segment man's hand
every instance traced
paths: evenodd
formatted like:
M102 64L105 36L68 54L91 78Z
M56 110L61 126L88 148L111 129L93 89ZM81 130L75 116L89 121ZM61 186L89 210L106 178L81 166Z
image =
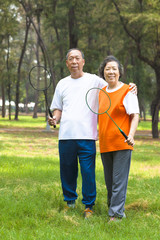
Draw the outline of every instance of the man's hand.
M132 93L137 95L137 87L135 83L129 83L129 88L130 88Z
M56 117L54 115L53 118L49 117L48 118L48 122L50 126L52 126L56 127L57 121L56 122Z

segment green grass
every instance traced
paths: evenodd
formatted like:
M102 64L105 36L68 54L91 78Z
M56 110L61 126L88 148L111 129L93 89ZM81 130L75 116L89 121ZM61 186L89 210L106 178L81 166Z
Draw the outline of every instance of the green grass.
M9 121L7 118L4 118L0 117L0 128L8 128L12 127L25 128L33 128L31 129L40 128L45 128L46 124L45 119L45 117L43 117L39 116L38 118L34 118L34 120L32 116L26 116L20 115L17 121L15 119L14 121L14 116L12 116L12 120Z
M145 138L138 136L136 140L135 150L133 151L126 203L126 212L127 218L119 223L108 224L107 211L107 194L104 182L103 170L99 152L97 151L96 173L97 191L97 198L93 217L87 221L83 218L83 213L84 207L81 202L82 197L81 192L81 175L79 174L77 190L79 197L76 203L76 208L67 212L64 210L65 206L62 195L59 171L58 142L56 131L48 132L41 130L46 127L43 118L34 119L22 116L18 122L0 119L0 210L0 239L7 240L88 240L92 239L105 240L107 239L112 240L159 240L160 212L160 203L159 199L160 187L160 139ZM24 130L23 127L27 127L28 131ZM99 148L97 142L97 150ZM19 126L19 131L16 130Z
M151 130L152 126L152 121L150 120L151 121L147 120L149 121L140 121L138 126L137 130ZM159 121L158 128L160 131L160 123Z

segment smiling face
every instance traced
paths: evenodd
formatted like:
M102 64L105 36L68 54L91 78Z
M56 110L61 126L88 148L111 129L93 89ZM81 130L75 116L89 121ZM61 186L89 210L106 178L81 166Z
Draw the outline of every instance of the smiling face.
M108 87L111 88L116 88L119 84L119 80L120 74L118 66L118 63L114 61L110 61L112 62L108 62L105 67L104 70L104 77L108 84Z
M71 74L71 77L75 78L79 78L79 77L83 76L83 67L85 63L85 61L82 56L81 52L78 50L71 50L73 51L69 52L68 57L66 61L66 65L68 68Z

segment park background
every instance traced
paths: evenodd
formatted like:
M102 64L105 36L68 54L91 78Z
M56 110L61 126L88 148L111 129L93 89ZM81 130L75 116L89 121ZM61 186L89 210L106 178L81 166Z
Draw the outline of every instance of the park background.
M50 240L55 239L132 239L136 239L159 240L160 210L160 203L159 199L160 189L160 142L159 138L160 126L159 119L160 99L160 0L134 0L130 1L122 0L90 0L80 1L70 0L27 0L0 0L0 104L1 115L0 120L0 210L0 238L6 240L11 239L15 240L32 239ZM48 101L51 102L55 87L59 80L69 74L65 65L65 56L68 49L78 47L84 51L86 63L84 71L97 74L100 64L106 56L111 54L117 57L124 66L124 75L122 81L126 83L133 82L137 84L140 109L140 121L135 138L136 145L133 152L126 204L127 219L119 224L109 225L107 217L107 196L104 181L102 164L100 158L98 142L97 143L97 162L96 166L97 198L94 217L87 223L83 217L83 207L81 203L81 178L79 173L77 192L79 196L75 210L65 212L59 176L58 141L58 127L56 130L48 127L46 122L47 116L45 101L43 93L36 93L29 84L28 73L35 64L47 66L51 74L52 84L48 92Z

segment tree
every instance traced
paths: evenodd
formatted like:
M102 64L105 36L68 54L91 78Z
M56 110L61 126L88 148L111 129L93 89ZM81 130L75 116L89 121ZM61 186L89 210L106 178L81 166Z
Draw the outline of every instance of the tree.
M56 71L55 75L59 78L58 74L58 70L60 71L59 76L60 74L60 78L63 78L65 74L64 71L64 66L65 50L67 47L68 40L67 21L66 22L67 9L59 4L59 1L55 0L47 0L46 2L45 0L44 15L44 24L43 28L44 36L48 36L46 40L48 43L48 47L50 54L51 52L50 57L52 61L52 65ZM59 61L56 60L58 57Z
M11 68L10 59L11 39L13 39L16 34L17 26L17 24L18 26L16 9L14 5L11 5L10 1L5 1L5 2L0 0L0 18L1 22L0 29L0 38L1 64L1 82L2 102L3 102L2 109L2 117L5 117L5 105L6 93L9 101L9 119L11 119L11 109L10 105L11 99L11 80L10 76Z
M159 15L153 15L153 8L158 10L159 2L148 0L144 2L136 0L128 1L124 0L114 1L118 6L120 10L119 16L111 0L81 0L77 1L73 0L8 0L4 1L0 0L1 7L0 16L1 23L0 28L0 68L1 72L0 79L0 90L4 99L11 101L16 92L17 96L16 105L16 117L18 114L18 108L19 102L24 102L27 110L27 103L31 101L35 101L35 92L29 87L28 74L32 66L36 64L36 60L49 68L52 75L52 83L51 88L47 91L50 103L56 83L62 78L69 74L65 64L65 56L68 49L74 47L78 47L84 51L86 62L84 71L94 73L98 73L98 69L101 62L107 55L111 54L116 56L124 66L124 76L123 81L127 83L134 81L138 87L139 99L141 111L145 115L145 108L153 95L155 96L155 88L151 90L151 83L155 86L155 78L151 67L144 62L138 60L138 54L137 46L134 39L124 31L124 24L120 24L120 15L123 20L128 30L134 37L140 41L141 55L147 55L153 62L155 50L151 46L150 37L155 41L156 33L149 29L150 35L147 38L148 30L154 23L159 22ZM26 47L22 57L21 52L24 46L26 17L31 24L26 42ZM44 107L44 97L42 93L42 100L40 94L38 102L38 110ZM19 75L15 76L15 70L19 65ZM153 17L155 21L148 22ZM39 52L39 59L36 52ZM19 26L17 30L15 26ZM155 108L152 106L153 112Z
M38 37L40 46L43 53L44 53L44 57L45 57L49 66L49 68L53 82L54 88L55 86L55 81L54 74L52 69L51 62L50 58L48 54L47 48L44 42L40 32L39 31L33 19L34 15L36 15L36 11L38 12L40 11L38 10L43 11L43 6L40 0L40 3L36 1L35 5L33 6L30 1L27 4L25 1L21 0L19 0L19 2L23 7L27 17L28 17Z
M160 2L157 0L150 0L146 1L140 0L136 0L130 1L127 5L125 1L120 1L112 0L116 10L120 18L121 23L126 33L129 37L133 41L135 45L137 50L137 54L140 60L141 60L150 66L154 70L156 78L157 90L156 95L151 105L152 121L152 132L153 138L159 138L158 127L159 118L160 100L160 18L159 14L160 10Z
M29 19L30 18L26 17L26 28L24 42L22 47L21 54L19 60L18 68L17 71L17 75L16 90L16 98L15 102L16 106L15 116L15 120L18 120L19 107L18 103L19 105L19 98L20 90L19 92L21 77L21 68L24 56L26 49L27 42L28 36L30 25L31 24Z
M31 1L26 2L28 1L19 0L19 3L22 5L25 12L27 18L28 18L34 29L36 34L37 34L37 48L36 52L37 64L40 65L39 52L39 48L40 46L43 56L43 60L44 64L43 64L46 68L48 64L48 66L51 74L53 86L54 86L55 89L55 80L54 73L52 67L51 60L48 53L46 45L42 37L40 29L41 29L41 22L40 24L41 15L44 9L43 9L44 7L42 1L36 1L33 3L29 2ZM35 99L35 104L33 117L35 118L37 117L38 103L39 94L40 93L36 92ZM46 115L47 117L47 113L46 111Z

